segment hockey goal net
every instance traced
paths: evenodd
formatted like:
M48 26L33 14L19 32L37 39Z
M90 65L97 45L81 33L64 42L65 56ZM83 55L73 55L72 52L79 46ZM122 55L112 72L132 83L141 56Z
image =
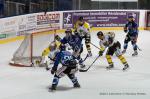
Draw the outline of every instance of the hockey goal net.
M56 32L56 30L51 30L46 32L31 33L33 34L29 33L25 34L25 38L24 39L20 45L19 47L14 54L12 59L11 60L9 64L14 66L25 67L29 67L33 66L34 62L34 61L39 60L41 60L42 56L42 52L45 48L49 46L50 42L54 41L54 36Z

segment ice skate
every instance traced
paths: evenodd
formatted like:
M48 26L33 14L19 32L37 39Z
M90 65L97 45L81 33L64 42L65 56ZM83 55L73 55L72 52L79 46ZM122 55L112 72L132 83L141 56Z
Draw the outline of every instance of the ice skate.
M123 69L124 71L128 69L129 67L129 65L127 64L125 64Z
M137 51L133 51L135 52L131 55L133 56L137 56L138 54L138 52Z
M74 84L74 88L80 88L80 84L78 82Z
M107 69L111 69L115 67L113 66L115 65L111 64L107 67L105 68Z
M56 85L52 85L49 89L49 92L53 92L56 91Z

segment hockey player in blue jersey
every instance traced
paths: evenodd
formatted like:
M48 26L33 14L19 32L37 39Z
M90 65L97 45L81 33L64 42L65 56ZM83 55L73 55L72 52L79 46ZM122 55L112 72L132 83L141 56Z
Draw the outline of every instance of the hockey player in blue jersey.
M73 53L74 58L78 60L79 62L79 64L81 68L85 68L85 66L83 62L83 59L81 58L81 54L83 51L82 37L81 36L77 34L73 34L71 29L66 29L65 33L65 37L64 38L60 40L62 44L68 44L72 47Z
M51 91L56 90L56 88L58 84L60 78L66 75L69 77L72 82L74 87L76 88L80 88L80 84L78 82L77 77L76 79L75 74L78 70L77 65L77 61L75 60L70 52L65 50L65 46L63 45L64 44L60 45L60 52L56 53L55 58L54 64L51 70L51 74L54 74L54 76L53 80L52 85L49 89ZM57 70L57 68L59 64L62 64L62 67L61 68Z
M138 26L136 22L133 20L135 20L133 16L129 16L128 19L128 21L124 28L124 32L127 33L126 37L124 41L124 51L123 49L122 53L125 53L128 46L128 42L132 41L131 42L131 43L133 47L134 53L131 55L134 56L138 55L137 48L137 43L136 45L138 34Z

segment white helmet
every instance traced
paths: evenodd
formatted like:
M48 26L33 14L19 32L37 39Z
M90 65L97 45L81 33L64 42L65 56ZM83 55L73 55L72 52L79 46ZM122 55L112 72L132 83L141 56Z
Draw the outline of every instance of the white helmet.
M59 51L58 48L57 50L51 51L48 56L50 59L50 60L55 61L56 57L56 55Z
M55 41L54 41L50 43L49 47L50 51L52 51L56 50L57 46Z

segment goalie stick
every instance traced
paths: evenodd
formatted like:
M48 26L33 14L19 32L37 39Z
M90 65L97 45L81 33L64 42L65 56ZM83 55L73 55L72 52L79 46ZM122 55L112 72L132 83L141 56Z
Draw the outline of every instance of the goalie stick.
M97 56L96 58L88 68L84 70L82 69L78 70L81 72L87 72L93 65L100 56Z

